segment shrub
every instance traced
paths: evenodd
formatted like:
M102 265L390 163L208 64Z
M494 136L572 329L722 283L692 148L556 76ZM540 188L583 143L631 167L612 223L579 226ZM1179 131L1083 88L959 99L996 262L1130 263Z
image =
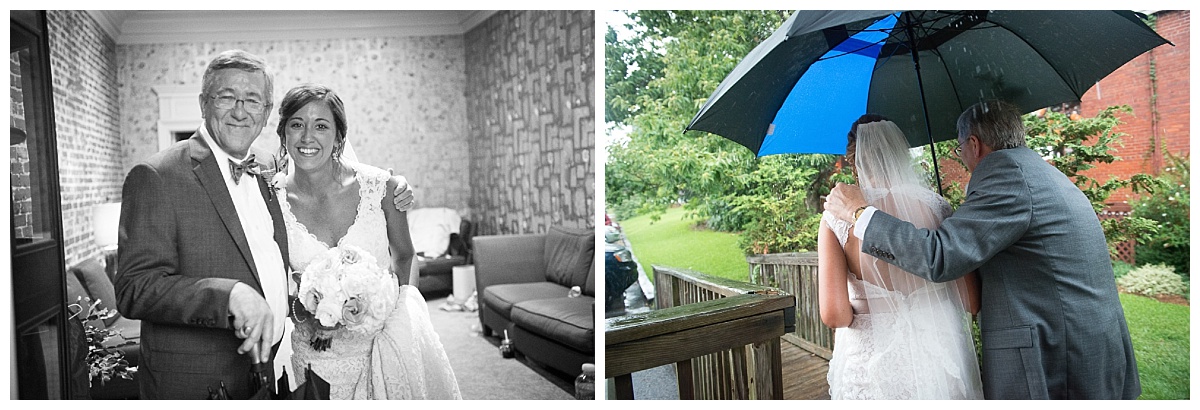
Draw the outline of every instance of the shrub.
M1155 178L1158 187L1153 194L1144 196L1131 202L1132 210L1131 215L1152 220L1156 227L1144 240L1135 247L1137 262L1143 264L1165 264L1173 266L1176 272L1190 278L1190 168L1188 156L1177 157L1168 152L1166 156L1167 164L1162 173Z
M790 197L788 201L777 203L762 203L762 209L764 216L749 223L739 239L738 244L747 255L756 254L798 252L816 251L821 214L798 215L795 211L799 202L803 201L803 194Z
M1114 277L1118 279L1122 277L1132 270L1133 266L1123 261L1119 260L1115 260L1111 263L1113 264Z
M1163 264L1156 264L1152 265L1144 265L1131 271L1117 280L1117 284L1128 292L1149 296L1164 294L1183 295L1187 293L1187 288L1182 279L1170 266Z

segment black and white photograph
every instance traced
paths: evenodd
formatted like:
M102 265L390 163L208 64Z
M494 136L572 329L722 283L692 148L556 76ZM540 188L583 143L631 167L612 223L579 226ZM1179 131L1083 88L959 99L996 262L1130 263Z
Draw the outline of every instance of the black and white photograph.
M10 10L10 156L12 281L8 293L10 399L267 399L594 400L596 386L596 163L595 12L590 10Z

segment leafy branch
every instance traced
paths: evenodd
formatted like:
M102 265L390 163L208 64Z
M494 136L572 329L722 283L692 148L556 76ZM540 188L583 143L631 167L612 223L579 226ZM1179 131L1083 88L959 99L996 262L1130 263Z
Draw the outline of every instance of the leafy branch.
M68 311L72 313L69 319L76 320L83 326L87 350L85 361L89 370L89 388L95 379L99 379L102 385L116 377L131 380L137 371L137 367L130 367L122 352L118 348L136 344L136 342L127 339L117 330L96 327L90 323L94 321L102 321L116 316L117 312L108 308L98 309L99 299L93 302L88 298L80 296L75 303L68 305ZM114 345L108 345L107 341L114 337L120 337L123 341Z

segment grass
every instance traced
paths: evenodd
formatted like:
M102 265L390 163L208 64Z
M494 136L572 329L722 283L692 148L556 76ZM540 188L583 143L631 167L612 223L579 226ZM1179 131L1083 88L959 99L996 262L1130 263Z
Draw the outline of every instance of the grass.
M1155 299L1122 293L1120 299L1124 309L1138 365L1144 400L1185 400L1190 398L1190 307L1160 302ZM689 269L734 280L747 281L748 264L737 245L737 235L695 228L696 221L685 219L683 209L673 208L666 213L661 220L652 223L648 216L640 216L620 223L640 262L646 267L655 264Z
M640 216L624 221L618 221L635 254L648 276L652 278L650 266L659 265L693 270L703 273L741 281L748 281L748 265L742 252L737 245L738 235L733 233L717 232L696 227L697 221L685 218L686 211L677 207L668 210L659 221L653 221L647 216Z
M1146 297L1121 293L1120 298L1124 308L1138 364L1138 368L1143 391L1141 399L1160 399L1173 400L1190 398L1190 307L1165 303Z

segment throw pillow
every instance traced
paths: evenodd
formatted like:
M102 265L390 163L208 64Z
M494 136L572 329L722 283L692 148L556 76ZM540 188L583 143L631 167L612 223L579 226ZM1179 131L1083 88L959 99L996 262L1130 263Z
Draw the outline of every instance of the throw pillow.
M567 287L578 286L582 288L592 267L595 245L595 235L593 231L582 229L574 229L559 227L551 227L547 235L544 255L546 262L546 279Z
M595 259L594 256L588 266L588 274L586 278L585 284L583 288L583 294L589 296L595 296L595 286L596 288L595 271L594 267L595 265Z
M101 309L107 308L116 312L116 303L114 286L106 274L102 265L96 259L88 259L71 268L71 273L73 273L84 287L93 301L99 299L100 303L96 308ZM111 326L121 316L118 314L104 321L106 326Z

